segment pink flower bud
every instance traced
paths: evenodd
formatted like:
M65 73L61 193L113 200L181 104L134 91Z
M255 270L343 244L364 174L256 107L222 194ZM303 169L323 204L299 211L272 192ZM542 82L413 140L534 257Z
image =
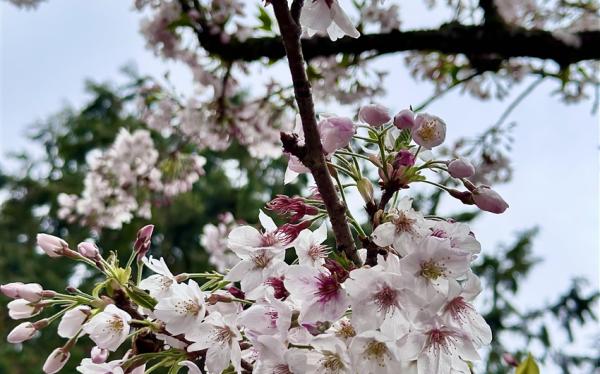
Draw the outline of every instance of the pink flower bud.
M108 349L103 349L96 346L94 346L91 351L90 357L91 356L92 363L99 364L103 363L107 360L109 353Z
M281 215L289 215L290 217L289 221L292 223L297 222L306 215L315 215L319 213L318 209L305 203L303 198L297 197L291 197L284 195L278 195L266 205L267 209L271 210Z
M472 197L475 204L482 210L497 214L503 213L509 206L499 194L487 186L478 186L472 193Z
M407 150L400 150L395 157L394 162L394 167L406 166L410 167L414 165L416 160L416 159L413 153Z
M509 353L505 352L504 354L503 352L503 358L505 362L509 365L514 367L518 367L519 364L517 360Z
M153 234L154 225L150 224L145 226L138 230L136 240L134 244L134 250L138 255L138 259L142 257L146 254L150 247L152 234Z
M62 239L55 236L41 233L37 235L37 244L48 256L53 257L59 257L63 256L65 249L68 249L68 244Z
M28 284L24 284L19 287L18 293L18 297L26 300L30 302L35 303L41 300L43 295L43 290L42 286L36 283L30 283Z
M354 123L349 118L341 117L330 117L332 118L327 118L319 122L318 127L323 148L326 154L332 153L338 149L345 147L349 144L356 130Z
M415 117L412 111L408 109L404 109L395 115L393 122L395 127L399 129L413 129L415 122Z
M380 127L386 123L390 122L391 118L388 110L386 107L376 104L368 104L370 105L365 105L360 108L358 116L361 121L366 123L374 127Z
M427 149L430 149L443 143L445 139L446 131L446 124L439 117L427 114L418 114L415 120L415 124L412 130L412 138L417 144Z
M452 161L448 164L448 171L451 176L455 178L466 178L471 177L475 173L475 169L473 165L472 165L470 161L464 158L459 158Z
M228 288L228 292L234 297L240 299L245 299L245 293L240 289L234 286L232 286Z
M99 254L99 251L95 244L94 244L90 242L82 242L78 244L77 249L81 255L92 260L97 258Z
M8 306L9 312L9 317L16 320L29 318L36 315L40 313L43 307L32 303L24 299L17 299L8 303L7 308Z
M23 322L15 327L7 336L7 340L9 343L16 344L21 343L30 339L31 339L37 330L34 325L30 322Z
M277 231L281 238L284 243L290 243L294 241L298 236L301 231L311 226L311 221L307 220L296 224L287 223L279 227Z
M22 282L12 282L14 283L3 284L5 285L0 285L0 292L6 296L13 299L18 298L19 298L19 292L18 292L20 288L23 284Z
M59 372L64 366L70 357L70 353L62 348L57 348L49 355L43 366L44 373L49 374L53 374Z

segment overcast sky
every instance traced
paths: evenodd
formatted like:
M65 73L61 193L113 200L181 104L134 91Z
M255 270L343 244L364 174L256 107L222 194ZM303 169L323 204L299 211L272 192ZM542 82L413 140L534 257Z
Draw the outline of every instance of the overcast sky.
M535 242L535 254L544 260L522 286L523 292L519 300L522 305L538 305L551 300L557 291L566 289L573 277L587 277L597 288L599 276L598 242L599 222L598 117L590 114L591 102L567 106L551 95L555 82L543 83L509 118L517 123L513 156L515 171L512 183L496 188L510 204L510 209L503 215L486 214L473 228L485 251L493 250L498 242L511 242L515 232L538 225L542 231ZM81 1L51 0L34 11L19 10L0 1L1 20L0 117L0 152L19 151L31 146L25 140L23 134L28 125L57 111L66 103L75 106L85 103L84 80L107 81L124 80L118 69L133 61L142 73L159 75L167 71L167 65L144 48L145 43L138 31L139 15L130 11L131 2L120 0L95 0ZM480 132L496 121L509 102L481 102L455 92L432 104L427 111L446 119L449 139ZM402 56L383 58L377 63L393 71L386 81L388 93L380 102L396 110L421 102L432 93L431 85L414 82L402 65ZM176 69L172 80L183 90L189 89L189 76L184 69ZM526 87L521 85L513 93L512 98Z

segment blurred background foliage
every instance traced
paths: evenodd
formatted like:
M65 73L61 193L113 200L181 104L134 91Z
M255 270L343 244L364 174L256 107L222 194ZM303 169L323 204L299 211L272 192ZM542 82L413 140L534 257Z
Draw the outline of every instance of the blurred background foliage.
M137 218L119 230L94 230L57 219L57 195L62 192L80 193L87 168L86 155L94 149L110 146L121 127L131 130L144 126L135 108L136 89L144 83L144 79L132 77L130 84L119 87L108 84L87 83L89 102L79 109L67 109L32 127L29 137L41 152L27 152L11 155L0 172L0 283L15 281L38 282L47 289L62 290L67 282L82 282L81 289L88 289L95 276L76 268L69 261L53 260L35 250L35 237L38 231L60 236L73 244L92 237L104 251L117 250L122 258L128 257L137 230L148 222ZM538 354L536 358L546 363L551 362L564 373L593 373L600 365L600 355L569 354L562 349L563 342L576 342L577 346L593 346L594 342L578 341L578 334L574 332L582 326L597 323L594 308L599 295L591 290L584 279L576 279L568 289L556 290L557 299L532 310L522 310L513 300L539 260L531 255L537 228L530 228L516 234L512 242L500 245L495 251L487 247L473 269L482 279L485 289L479 308L492 328L494 339L490 350L485 352L485 373L494 374L506 373L512 370L503 357L506 352L513 355L517 361L522 361L533 348ZM186 270L203 271L209 268L208 257L200 243L200 234L205 223L216 223L219 213L232 212L237 219L255 224L258 209L278 192L294 196L307 188L307 180L301 178L296 184L284 187L282 183L286 160L259 160L251 158L244 148L234 144L223 153L202 152L207 159L206 174L195 185L193 190L171 199L153 202L152 222L156 227L151 253L155 256L164 256L174 274ZM0 343L0 373L39 373L47 354L63 343L50 328L23 346ZM417 206L432 215L436 213L441 194L417 194L415 201ZM91 342L84 339L82 343L75 346L70 360L64 371L70 373L91 348ZM0 304L0 334L3 338L17 322L7 319L6 298ZM467 222L477 219L478 214L464 212L456 214L455 219ZM166 147L156 133L154 139L157 148Z

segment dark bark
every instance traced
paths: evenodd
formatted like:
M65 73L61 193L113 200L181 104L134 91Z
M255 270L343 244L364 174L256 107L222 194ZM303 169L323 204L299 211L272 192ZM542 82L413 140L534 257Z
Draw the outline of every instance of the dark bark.
M315 37L302 40L302 49L305 60L309 60L316 57L324 57L343 53L356 55L367 52L379 55L407 51L439 52L447 54L463 54L471 58L480 59L487 56L495 59L506 60L513 57L528 57L552 60L563 66L585 60L600 60L600 31L586 31L575 33L581 42L577 45L569 44L551 32L537 29L530 30L518 27L490 27L490 25L468 26L455 23L443 24L439 29L404 31L395 30L385 33L365 34L356 39L346 37L333 42L327 37ZM229 42L224 43L219 36L196 30L198 38L203 48L213 55L228 61L251 61L263 59L276 60L283 58L286 54L280 37L269 37L251 38L241 41L232 36Z
M292 16L286 0L274 0L270 2L273 6L282 37L293 83L295 97L302 123L305 141L305 145L299 145L296 137L282 133L282 140L285 150L295 155L310 169L327 210L332 226L338 251L343 252L348 259L359 265L361 261L358 257L353 239L346 216L346 206L340 201L327 166L320 139L312 95L310 86L306 72L305 63L300 42L301 29Z

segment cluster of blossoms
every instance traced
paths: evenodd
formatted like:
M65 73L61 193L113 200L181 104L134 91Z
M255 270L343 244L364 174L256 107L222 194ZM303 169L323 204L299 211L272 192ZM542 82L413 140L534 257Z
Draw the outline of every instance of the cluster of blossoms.
M219 225L204 228L203 242L216 259L214 264L225 271L173 274L164 260L149 256L153 225L140 229L127 263L121 266L115 253L103 254L96 245L85 241L72 250L64 239L44 234L38 235L38 245L50 258L64 257L87 264L105 277L89 293L71 287L64 293L43 289L39 284L10 283L1 286L1 292L14 300L8 303L9 316L15 320L28 319L58 307L57 313L37 321L18 324L6 338L13 345L35 338L37 333L58 320L58 334L68 341L50 354L43 368L45 373L58 373L68 361L73 344L87 336L96 345L76 369L83 373L141 373L167 367L173 373L186 366L190 373L392 373L471 373L471 364L479 359L478 350L491 342L491 330L472 303L481 290L479 280L469 267L482 248L466 224L423 214L413 209L411 198L401 193L417 181L436 185L463 202L499 214L508 207L499 195L487 186L476 186L468 179L476 170L464 157L450 160L436 159L432 150L444 142L447 125L439 117L406 109L392 117L387 109L374 103L360 108L357 122L345 117L322 117L318 127L323 148L342 196L347 189L358 188L370 218L366 225L359 225L349 210L345 213L357 238L364 246L353 261L329 244L324 198L317 192L308 197L279 195L265 206L285 222L278 226L270 216L259 211L260 230L250 225L236 225L231 215L223 216ZM428 173L445 173L463 183L466 191L455 190L427 179ZM381 195L378 201L368 170L360 167L362 162L374 169ZM290 156L290 173L303 172L301 163ZM127 342L129 349L123 357L109 357ZM297 138L302 141L302 134L297 127ZM143 277L144 267L152 272ZM341 183L350 178L356 183ZM360 152L353 151L360 142Z
M188 191L204 172L205 159L199 155L178 153L161 160L158 151L155 147L150 132L146 130L137 130L130 132L122 128L111 146L106 150L92 155L88 162L90 169L85 178L83 191L81 196L70 194L59 194L58 201L61 207L58 213L59 217L70 222L80 220L91 226L117 229L135 216L151 218L151 203L153 194L169 197Z

